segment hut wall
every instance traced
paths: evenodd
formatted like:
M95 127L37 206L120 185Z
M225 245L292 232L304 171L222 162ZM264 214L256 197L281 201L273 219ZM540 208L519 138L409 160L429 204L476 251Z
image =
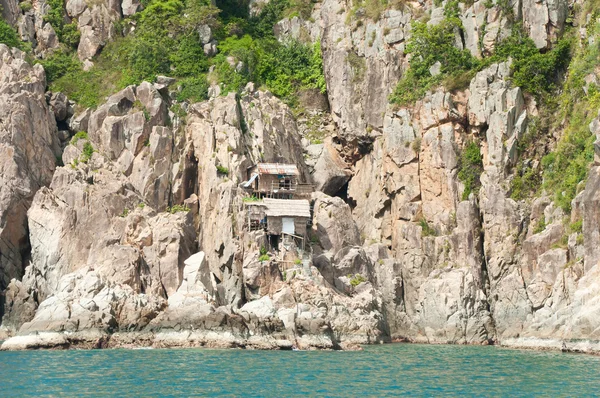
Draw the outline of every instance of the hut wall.
M270 216L267 219L267 232L270 234L280 235L282 231L282 217Z
M295 225L295 235L302 237L306 236L307 224L308 218L302 217L295 217L294 221Z
M273 175L265 174L266 175L261 175L257 178L259 178L259 183L258 187L259 191L270 191L272 190L273 182L277 182L278 180L277 175Z
M265 208L262 206L251 205L247 206L247 212L249 219L254 220L260 220L264 219L265 215Z

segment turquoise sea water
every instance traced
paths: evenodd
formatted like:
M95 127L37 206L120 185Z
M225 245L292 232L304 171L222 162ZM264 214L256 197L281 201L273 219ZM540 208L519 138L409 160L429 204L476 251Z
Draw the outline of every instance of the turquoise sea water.
M379 346L368 346L361 352L304 352L189 349L155 350L107 350L0 352L0 396L144 396L267 396L280 397L300 395L317 396L487 396L491 397L542 396L598 396L600 392L600 357L582 355L512 350L488 347L394 344Z

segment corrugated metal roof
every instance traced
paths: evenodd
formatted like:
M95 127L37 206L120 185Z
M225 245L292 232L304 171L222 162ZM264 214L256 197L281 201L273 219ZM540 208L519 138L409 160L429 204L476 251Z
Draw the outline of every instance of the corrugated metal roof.
M264 198L263 203L266 207L265 215L269 216L274 216L276 217L281 216L285 217L289 216L294 217L303 217L310 218L310 205L308 200L299 200L277 199Z
M296 165L292 164L268 163L259 163L256 165L260 174L281 175L300 175Z

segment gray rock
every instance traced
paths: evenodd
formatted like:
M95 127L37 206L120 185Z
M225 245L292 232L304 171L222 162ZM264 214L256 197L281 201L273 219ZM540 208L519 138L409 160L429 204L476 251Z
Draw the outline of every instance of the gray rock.
M210 42L205 44L204 44L203 48L205 56L211 57L217 54L218 51L217 46L217 42L214 40Z
M142 6L140 1L136 0L123 0L121 4L121 8L124 16L129 16L133 15L139 11L141 11L143 7Z
M431 66L429 70L431 75L434 76L436 76L440 74L441 72L441 63L438 61Z
M212 32L212 30L209 25L203 24L198 27L199 41L204 45L210 43L213 37Z
M44 94L46 83L44 71L40 65L30 66L25 60L25 54L16 49L12 50L0 43L0 117L3 121L3 127L0 131L0 140L4 143L0 149L0 156L3 160L0 170L0 289L5 289L13 278L21 279L24 269L22 255L27 253L28 237L26 213L38 189L50 183L55 166L56 156L59 152L54 116L46 103Z
M67 118L68 114L68 108L69 106L67 97L63 93L59 92L57 93L53 93L50 102L50 107L55 117L56 121L63 121Z

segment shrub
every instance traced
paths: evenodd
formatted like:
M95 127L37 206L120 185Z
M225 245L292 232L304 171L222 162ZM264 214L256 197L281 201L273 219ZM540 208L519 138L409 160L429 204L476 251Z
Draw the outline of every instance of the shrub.
M349 283L350 281L351 286L356 287L360 284L367 281L366 277L365 279L361 274L355 274L354 276L350 274L350 275L346 276L350 279Z
M95 60L95 66L87 72L82 70L81 65L75 55L64 50L56 52L46 59L40 62L47 71L48 83L51 91L62 92L83 107L96 107L103 101L105 97L111 94L119 88L123 88L118 85L122 75L121 67L119 64L107 59L101 55L100 59ZM115 43L110 43L107 47L115 45Z
M529 166L517 172L511 181L510 192L510 197L515 200L521 200L525 199L531 195L536 193L541 183L541 178L538 172Z
M422 218L419 221L419 225L421 226L422 230L422 235L423 237L432 236L437 236L437 232L434 228L430 227L426 219Z
M262 262L269 261L270 261L270 256L268 254L264 254L259 256L258 261Z
M32 5L31 1L24 1L20 3L19 4L19 5L24 14L32 9Z
M462 30L462 24L459 19L458 1L447 1L444 12L445 18L440 24L432 26L422 22L413 22L412 36L407 45L406 51L411 55L410 66L390 97L390 102L403 106L410 105L424 96L427 91L442 84L450 91L463 89L467 87L475 72L490 64L512 58L512 83L540 99L555 90L562 74L569 64L573 39L571 35L565 35L551 51L541 53L519 24L513 26L511 35L497 45L494 55L484 60L477 60L466 50L460 50L454 46L456 32ZM432 76L429 70L437 62L441 63L440 75Z
M94 149L92 145L89 141L86 141L83 147L82 156L81 155L81 160L83 163L87 163L90 159L94 153Z
M228 175L229 173L229 169L220 165L218 165L216 166L217 172L218 174L223 175Z
M509 37L502 41L496 48L495 57L491 60L512 58L512 80L513 84L534 95L539 99L555 90L561 74L570 63L572 40L568 35L561 39L553 49L545 53L540 53L533 41L520 27L516 26Z
M261 246L259 250L259 254L262 255L266 255L268 252L265 246Z
M545 217L542 215L539 219L535 226L533 233L536 234L540 233L544 231L546 227Z
M49 7L47 14L44 17L44 22L48 22L54 29L60 42L65 44L70 47L76 48L79 42L80 34L77 28L77 22L65 23L64 3L63 0L48 0L47 3Z
M171 214L174 214L180 212L188 212L190 209L185 205L177 204L167 208L167 212Z
M194 77L205 73L209 67L209 63L207 58L204 53L203 47L195 30L184 35L174 45L175 49L170 55L169 59L171 66L173 75L180 77Z
M264 51L257 66L258 80L264 82L271 91L290 105L295 105L297 100L296 92L300 89L318 88L324 94L326 87L322 69L322 61L320 44L310 45L305 45L295 40L289 40L285 45L277 46L273 52Z
M481 185L480 180L481 173L483 172L483 165L479 144L473 141L469 141L466 145L461 155L459 166L458 178L465 186L462 196L462 200L467 200L471 192L477 194Z
M571 232L580 233L582 232L583 222L583 220L582 219L578 219L569 225L569 228Z
M303 19L308 20L311 16L314 5L317 2L314 0L290 0L282 3L287 3L287 6L283 12L288 18L292 18L293 16L297 15Z
M445 79L450 79L454 76L462 76L464 72L475 68L479 65L477 60L472 56L468 50L461 50L455 47L455 30L462 26L459 19L449 12L447 17L438 25L430 25L417 21L413 22L412 29L412 35L407 45L406 50L411 56L410 66L399 82L396 88L390 97L390 102L400 105L410 105L424 96L427 91L438 85ZM441 63L440 75L432 76L429 70L437 62Z
M38 62L45 68L47 80L49 84L64 76L69 73L76 73L81 69L81 65L74 54L71 53L63 48L56 51L46 58Z
M365 59L361 57L354 51L350 51L346 56L346 60L350 66L354 74L352 80L355 84L362 80L364 76L364 72L366 68L366 64Z
M300 259L295 259L294 262L295 265L298 265L302 264L302 260Z
M9 47L14 47L21 48L22 44L16 32L7 22L0 18L0 43L6 44Z
M593 145L595 138L589 131L587 125L577 118L587 119L584 115L576 114L570 119L570 124L559 142L555 151L543 157L542 161L544 180L543 186L550 192L554 192L555 203L568 213L571 209L571 201L576 197L578 184L587 178L589 168L588 165L593 159L594 154Z
M366 15L374 21L378 21L385 6L382 0L365 0L365 11Z
M73 48L77 48L80 40L80 33L78 29L78 25L76 21L64 25L62 29L61 36L61 42Z
M83 131L79 131L71 138L70 142L72 145L76 145L79 139L88 139L88 135L87 132Z
M179 85L180 89L177 95L177 101L184 101L199 102L208 99L208 91L209 85L204 74L197 77L191 77L180 80Z
M422 140L421 137L416 137L414 141L412 143L412 148L417 154L420 152L421 148L421 144Z

